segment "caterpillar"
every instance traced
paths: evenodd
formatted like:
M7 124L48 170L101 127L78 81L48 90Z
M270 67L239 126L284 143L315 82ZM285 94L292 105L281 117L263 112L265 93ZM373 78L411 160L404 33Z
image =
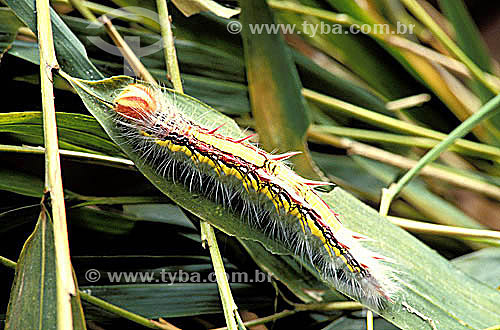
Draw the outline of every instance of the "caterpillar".
M383 310L389 303L393 303L398 290L393 277L385 264L390 260L364 248L362 242L370 239L344 227L338 214L316 194L315 187L331 184L306 179L298 175L288 166L286 160L298 153L270 154L248 141L252 135L242 138L234 138L220 133L222 125L211 127L199 124L200 120L188 117L174 100L164 97L161 89L140 83L133 83L118 91L112 105L114 119L121 132L144 160L152 166L158 174L186 186L191 192L203 195L236 212L250 224L257 227L298 255L307 259L314 265L325 281L375 310Z

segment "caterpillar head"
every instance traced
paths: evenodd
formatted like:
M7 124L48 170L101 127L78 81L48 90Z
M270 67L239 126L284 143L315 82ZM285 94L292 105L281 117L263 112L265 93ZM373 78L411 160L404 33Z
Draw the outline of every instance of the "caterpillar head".
M158 103L151 88L141 84L130 84L121 91L114 100L115 105L114 110L120 115L128 119L141 121L148 118L156 112L158 108Z

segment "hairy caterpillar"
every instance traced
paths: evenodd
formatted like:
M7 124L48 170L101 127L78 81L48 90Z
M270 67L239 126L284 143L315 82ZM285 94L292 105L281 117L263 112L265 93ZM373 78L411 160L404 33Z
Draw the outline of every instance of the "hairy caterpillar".
M251 224L259 227L274 239L278 240L298 255L309 259L326 281L372 308L380 310L393 301L397 288L389 272L384 265L384 257L377 255L361 246L366 237L351 231L343 226L337 214L314 192L314 187L330 184L303 179L283 162L297 153L292 152L279 155L270 154L247 142L248 137L236 139L219 133L221 126L207 127L195 123L195 118L188 118L173 101L166 99L159 89L140 84L130 84L116 95L113 102L113 109L117 124L127 139L150 165L162 176L183 184L193 192L202 194L241 214Z

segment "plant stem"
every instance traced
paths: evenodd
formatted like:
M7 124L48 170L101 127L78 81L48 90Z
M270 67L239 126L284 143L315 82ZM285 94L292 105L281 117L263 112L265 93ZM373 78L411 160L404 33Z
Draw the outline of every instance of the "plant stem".
M58 68L53 41L49 2L48 0L36 0L38 38L40 53L40 80L42 99L45 154L45 181L44 192L50 194L52 216L54 228L54 239L56 263L57 299L57 330L68 330L73 328L73 321L71 303L71 296L76 295L76 286L72 274L72 268L70 258L64 198L62 183L56 121L53 88L53 79L52 70Z
M338 126L324 125L311 125L308 131L308 137L315 141L327 144L331 144L338 147L341 146L340 141L343 137L363 141L378 142L404 146L417 147L426 149L430 149L439 143L440 141L432 138L412 136L398 134L388 133L381 131L377 131L366 129L362 129ZM453 151L467 155L474 155L453 145L449 148Z
M374 329L373 320L374 322L373 313L371 310L367 310L366 320L367 324L367 330L372 330Z
M442 141L448 138L446 134L412 124L354 105L320 93L305 88L301 91L306 99L311 100L320 104L327 106L329 110L344 113L356 119L371 123L381 127L388 128L392 130L430 138ZM481 155L486 158L496 161L500 161L500 149L496 147L478 143L462 139L457 139L454 143L456 147L469 151L477 155ZM470 117L471 118L477 114L477 113Z
M102 15L99 19L104 25L107 32L122 54L124 58L126 58L128 62L134 71L134 73L142 79L154 85L157 84L154 78L140 61L129 46L121 36L112 23L106 15Z
M97 22L97 20L96 16L92 13L90 9L86 7L82 0L70 0L70 4L76 9L78 10L83 17L92 22Z
M394 224L412 232L418 233L422 233L456 237L460 237L484 239L500 240L500 231L488 230L475 229L442 225L435 224L419 221L417 221L391 216L386 217ZM498 245L498 243L494 245Z
M223 261L218 246L214 231L211 225L204 221L200 221L201 228L202 242L208 245L211 257L222 302L227 328L231 330L237 330L238 328L236 317L238 317L237 307L234 301L224 268Z
M11 268L15 269L17 264L13 261L9 259L2 256L0 256L0 263L10 268Z
M66 156L77 159L91 161L95 162L99 162L105 165L128 169L133 169L134 163L127 159L116 157L102 155L76 151L60 149L59 151L60 155ZM12 152L34 154L45 154L45 148L41 147L22 146L10 145L6 145L0 144L0 152Z
M177 92L183 93L183 88L176 53L173 34L172 32L168 10L166 0L156 0L157 7L160 20L161 32L167 70L168 74L170 75L169 79L172 81L174 88Z
M264 317L255 319L253 320L244 322L243 324L248 327L252 327L254 326L263 324L283 318L294 314L298 311L292 310L283 310L283 311ZM212 330L226 330L229 328L225 327L221 327L223 328L211 329Z
M330 144L336 147L345 148L349 154L359 155L405 169L410 169L417 164L417 161L402 156L370 145L354 141L346 138L326 137L319 133L310 130L308 136L312 139ZM479 176L469 172L459 172L455 169L437 164L427 164L422 170L420 175L436 178L443 181L451 183L457 186L462 187L479 192L494 198L500 201L500 187Z
M341 310L345 311L346 310L359 310L363 308L363 305L358 302L354 301L341 301L337 302L321 303L297 304L293 304L296 311L333 311L337 310L337 311Z

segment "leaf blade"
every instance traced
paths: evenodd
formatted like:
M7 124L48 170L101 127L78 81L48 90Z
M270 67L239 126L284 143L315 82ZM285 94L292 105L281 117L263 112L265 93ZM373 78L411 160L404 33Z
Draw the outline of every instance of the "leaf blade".
M500 293L472 280L452 267L446 260L404 231L396 227L383 218L375 211L340 189L336 188L331 194L320 193L321 197L337 212L341 214L343 222L348 228L372 238L370 249L395 261L388 266L394 274L398 274L398 281L405 302L419 313L450 329L482 329L500 322L500 316L494 307L500 302ZM67 77L76 88L90 112L94 114L114 141L120 144L142 173L158 188L178 204L228 234L241 238L261 242L270 252L282 254L293 254L283 246L249 225L235 214L205 197L191 194L188 189L157 174L153 168L144 163L144 159L123 141L106 111L110 111L96 97L107 100L114 95L114 91L121 86L132 82L132 78L116 77L96 82L88 82ZM189 97L166 90L164 96L175 97L177 102L186 102L181 108L193 118L195 113L204 114L202 124L213 128L215 124L227 123L221 129L224 134L233 137L241 136L241 132L233 121L217 113L207 106ZM417 314L406 311L400 306L395 306L381 312L383 317L402 328L414 329L428 327L428 322L420 318ZM453 305L455 295L462 297L464 301L458 306ZM478 295L471 299L465 299L472 291ZM468 305L468 300L473 301L473 306ZM305 262L304 267L309 267Z
M46 210L42 209L40 216L34 231L25 244L19 258L16 268L16 274L11 293L7 315L6 329L57 329L57 318L58 312L57 308L55 251L52 221ZM79 296L71 297L71 309L73 317L73 329L80 330L86 329L84 316Z

